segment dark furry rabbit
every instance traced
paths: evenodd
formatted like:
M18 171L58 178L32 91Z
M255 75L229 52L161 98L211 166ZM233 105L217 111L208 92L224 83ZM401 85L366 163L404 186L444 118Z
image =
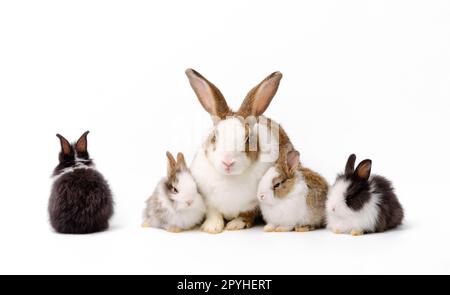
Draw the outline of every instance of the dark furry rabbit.
M404 216L403 208L399 202L392 185L390 181L383 177L378 175L370 175L372 163L369 159L362 161L355 170L354 166L357 157L353 154L348 159L344 174L338 175L335 184L330 188L326 205L327 217L327 227L336 233L350 233L353 235L360 235L364 233L381 232L394 228L401 224Z
M62 136L57 134L61 144L61 151L59 155L59 163L54 170L53 174L54 180L48 207L51 224L55 231L60 233L77 234L84 234L102 231L107 229L109 220L113 213L113 205L112 194L109 185L102 175L97 171L93 162L90 158L87 149L87 136L90 131L86 131L75 144L71 144Z

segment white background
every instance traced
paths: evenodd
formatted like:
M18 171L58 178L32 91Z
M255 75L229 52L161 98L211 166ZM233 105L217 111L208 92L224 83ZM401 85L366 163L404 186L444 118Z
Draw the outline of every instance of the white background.
M206 1L56 1L2 1L0 5L0 205L0 274L11 274L313 274L450 273L450 196L448 184L449 171L450 81L450 1ZM393 180L406 212L405 226L391 232L355 237L335 235L325 230L308 233L263 233L261 227L250 230L213 235L197 232L172 234L159 230L139 228L144 202L165 170L165 150L183 151L189 161L211 125L209 117L199 104L183 73L188 66L198 70L221 89L232 107L237 108L248 90L273 71L278 70L284 74L279 90L266 114L282 124L301 153L303 164L322 173L331 183L344 166L348 154L355 152L359 160L370 157L373 161L373 172L383 174ZM57 131L74 141L89 128L89 149L99 168L109 180L114 192L116 210L109 232L78 237L55 234L48 224L47 205L51 183L50 175L57 162L59 143L55 135Z

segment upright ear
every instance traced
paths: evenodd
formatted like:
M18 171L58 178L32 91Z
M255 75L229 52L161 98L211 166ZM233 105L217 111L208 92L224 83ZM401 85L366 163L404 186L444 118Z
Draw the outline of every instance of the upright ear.
M299 163L299 156L300 156L299 152L294 150L295 151L292 151L288 152L287 157L287 165L290 171L295 171L298 169Z
M187 168L187 167L184 156L180 151L177 155L177 164L180 169L182 169L182 170Z
M355 154L351 154L348 159L346 164L345 171L345 175L348 176L352 175L354 172L354 167L356 159L356 155Z
M61 146L61 150L64 156L65 155L70 155L71 153L71 146L69 142L63 136L59 134L57 134L55 135L59 138Z
M275 95L277 91L282 76L282 72L274 72L263 80L263 81L253 88L247 95L237 113L242 116L245 117L252 115L255 116L259 116L263 114L268 107L271 101Z
M172 154L168 151L167 150L166 154L168 162L167 163L167 175L169 178L175 174L176 170L176 168L177 164Z
M369 179L371 171L371 164L372 164L371 160L367 159L363 161L357 166L356 171L355 171L357 176L362 179L367 180Z
M191 86L198 98L201 104L206 111L213 116L219 117L221 119L227 118L225 117L231 113L224 97L220 91L215 85L210 82L199 73L192 69L187 69L185 72L189 80Z
M89 133L89 131L87 131L83 133L76 143L75 148L77 153L87 153L87 136Z

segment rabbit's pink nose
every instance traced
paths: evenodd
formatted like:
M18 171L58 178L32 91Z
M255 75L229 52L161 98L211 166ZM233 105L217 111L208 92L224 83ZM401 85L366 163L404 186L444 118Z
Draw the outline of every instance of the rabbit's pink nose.
M187 200L186 203L188 206L191 206L193 202L193 200Z
M234 165L235 161L233 160L228 160L230 161L226 160L228 161L222 161L222 163L226 168L228 170Z

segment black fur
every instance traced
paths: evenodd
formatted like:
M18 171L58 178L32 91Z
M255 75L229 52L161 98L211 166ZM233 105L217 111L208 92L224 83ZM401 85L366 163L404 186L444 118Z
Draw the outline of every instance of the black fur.
M87 137L88 131L76 143L71 144L63 137L59 135L61 146L61 151L59 155L59 163L54 170L53 176L57 177L53 184L48 207L51 225L58 233L85 234L106 230L109 225L109 220L113 213L113 205L112 194L108 184L102 175L97 170L93 169L93 161L91 160L87 151ZM72 171L65 171L72 168L77 168Z
M380 208L376 229L377 232L381 232L390 229L394 228L401 224L404 216L404 212L402 207L395 193L394 194L394 189L390 181L385 178L381 176L376 175L371 178L372 187L374 188L374 193L378 193L382 195L381 201L378 205Z
M363 208L364 204L370 201L373 194L380 194L379 211L375 232L382 232L386 230L391 229L401 224L404 216L404 211L395 193L391 182L383 176L374 175L370 178L371 160L366 160L362 161L355 170L354 167L356 157L353 153L348 159L345 170L345 174L339 175L338 178L344 178L351 183L350 184L345 196L347 206L353 210L357 211Z

